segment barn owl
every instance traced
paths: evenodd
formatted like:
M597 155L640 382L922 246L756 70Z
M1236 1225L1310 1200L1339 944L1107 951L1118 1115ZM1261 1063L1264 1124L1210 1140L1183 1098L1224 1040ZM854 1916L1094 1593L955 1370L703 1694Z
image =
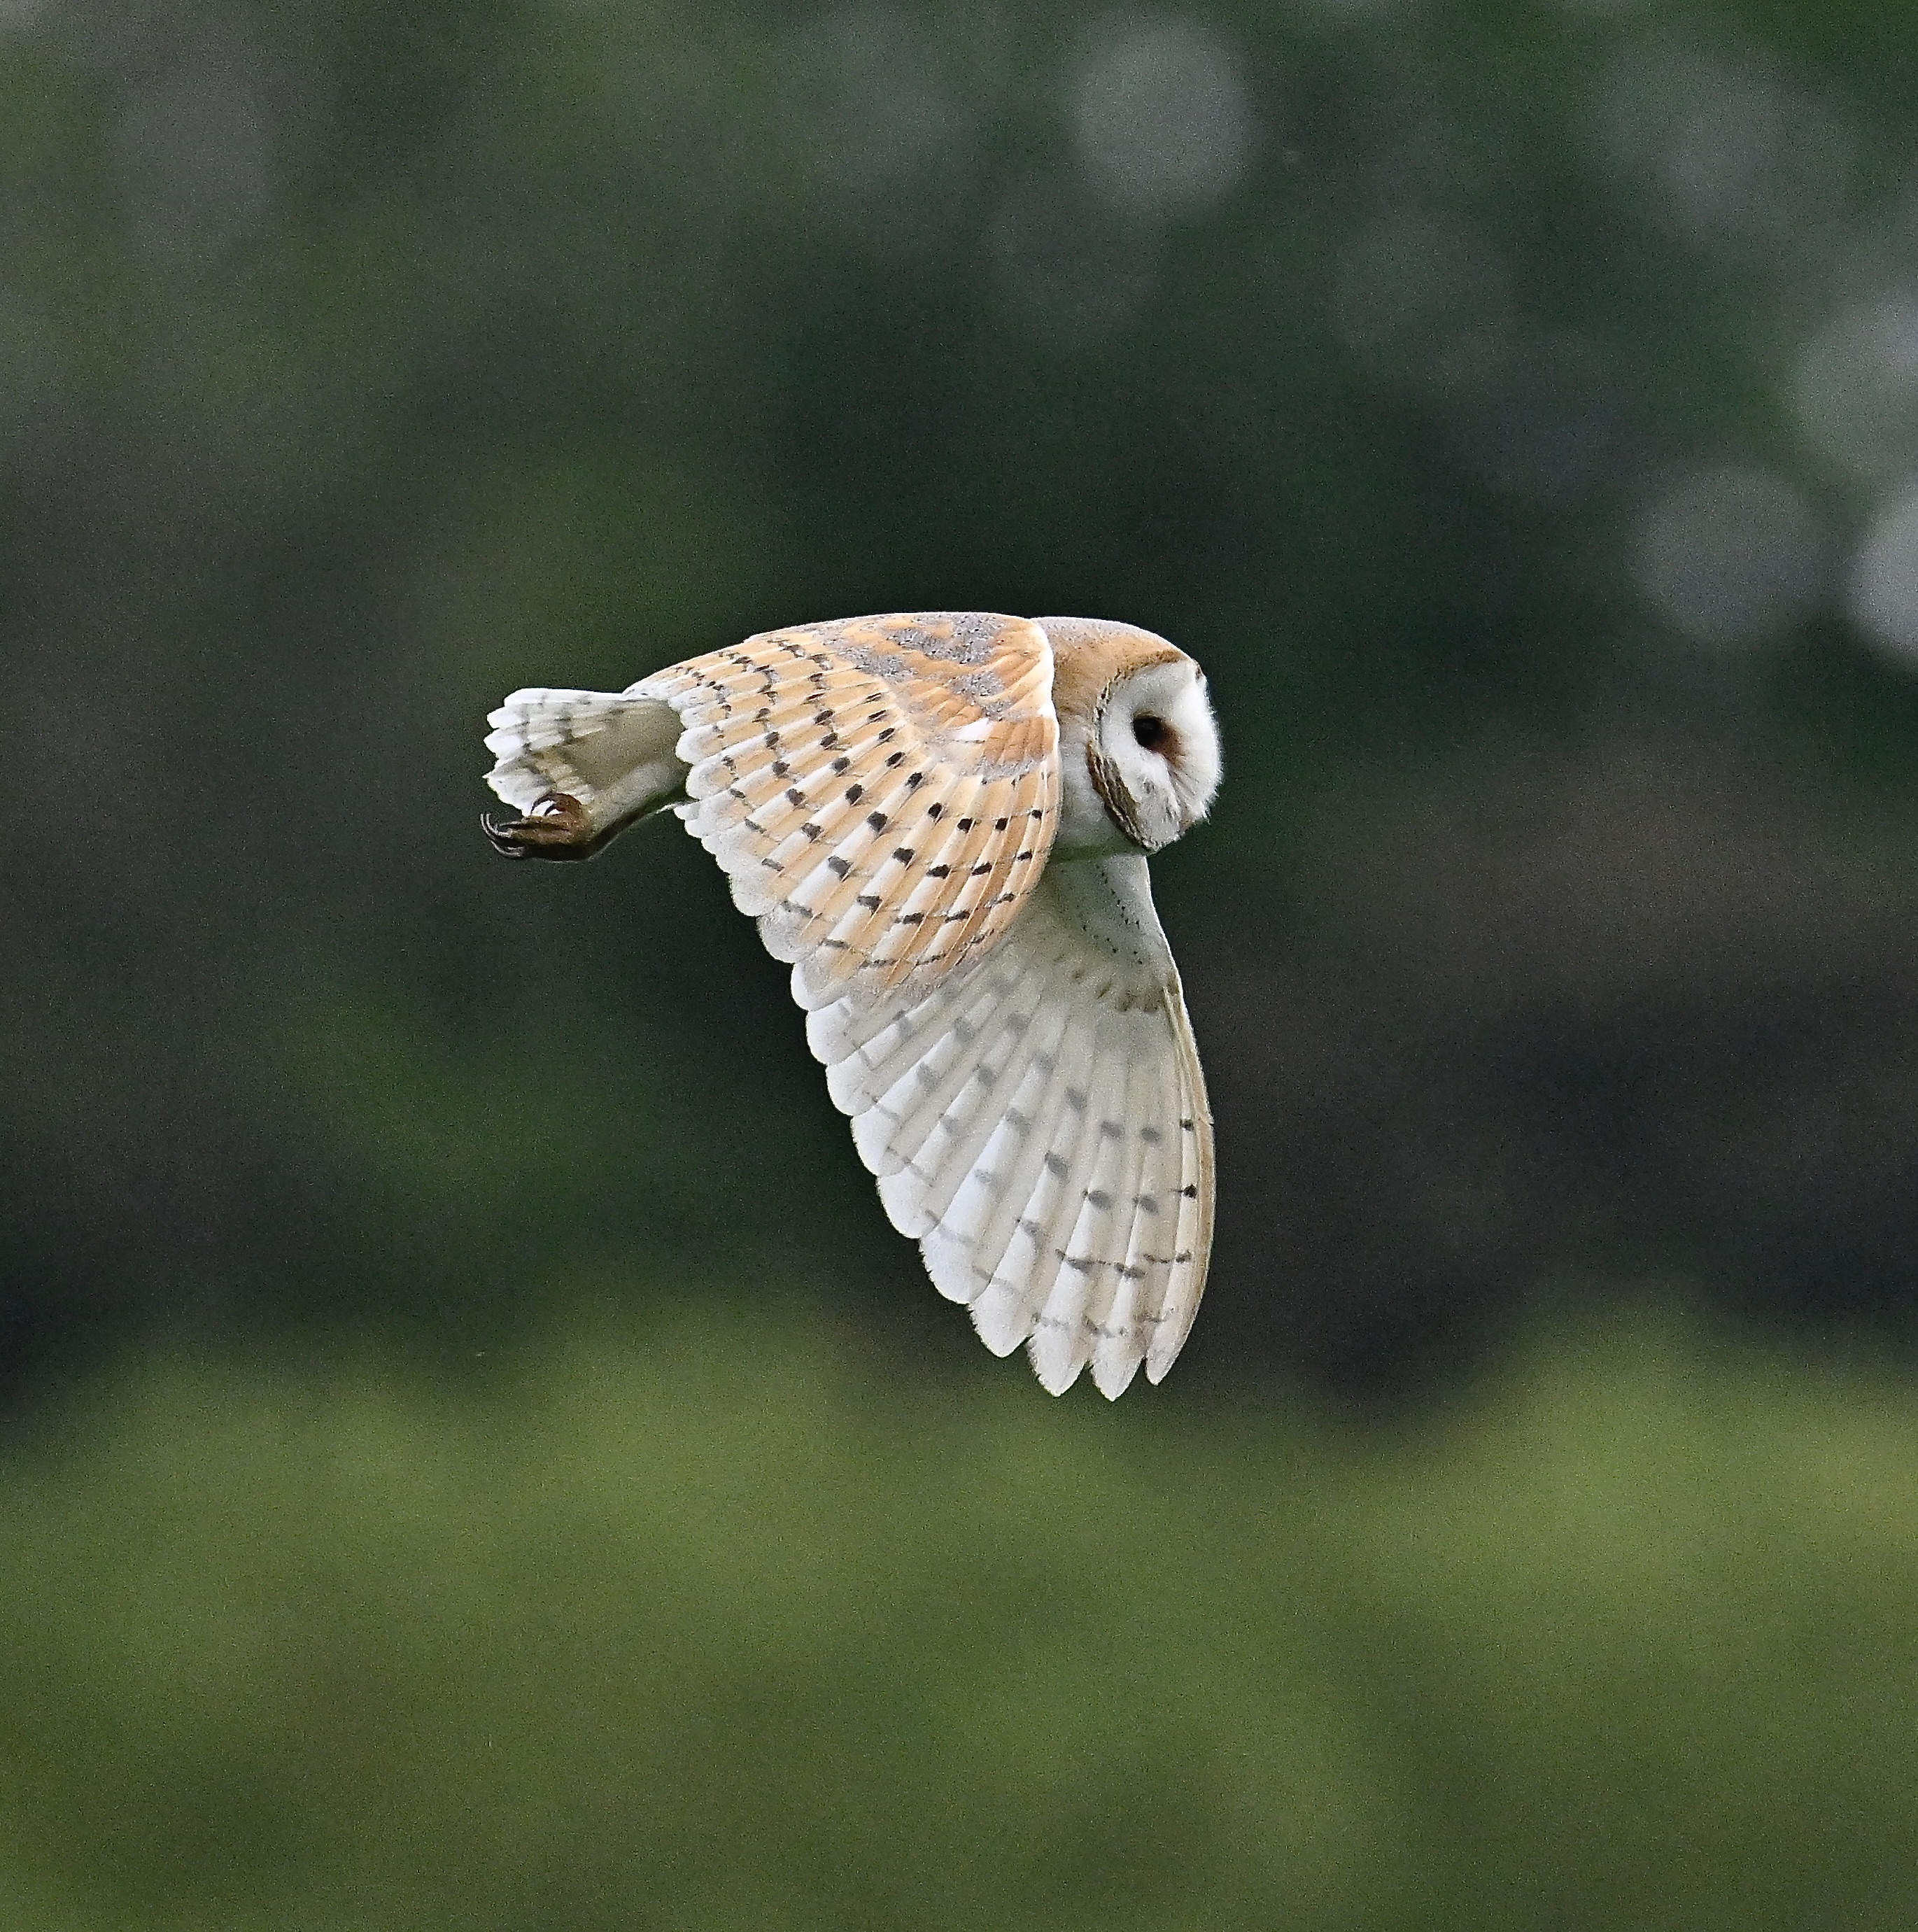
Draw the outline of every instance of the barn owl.
M1089 1365L1097 1388L1115 1398L1142 1366L1154 1383L1169 1370L1191 1325L1205 1278L1213 1224L1212 1124L1178 975L1151 900L1146 859L1205 816L1220 776L1219 740L1199 666L1160 637L1116 622L939 612L870 616L774 630L648 676L620 694L528 688L491 714L491 790L522 816L482 823L507 856L584 859L636 820L671 806L728 874L733 898L791 975L809 1040L894 1226L916 1240L940 1293L966 1306L987 1347L1003 1356L1024 1342L1043 1387L1060 1394Z

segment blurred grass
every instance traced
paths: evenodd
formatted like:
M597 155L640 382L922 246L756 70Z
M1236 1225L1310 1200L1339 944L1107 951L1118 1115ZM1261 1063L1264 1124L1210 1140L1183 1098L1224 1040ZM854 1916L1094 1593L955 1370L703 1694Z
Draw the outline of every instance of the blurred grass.
M1543 1344L1447 1414L1365 1436L1307 1413L1041 1397L1013 1364L952 1381L902 1383L818 1324L705 1313L666 1333L571 1338L437 1385L370 1359L351 1372L170 1363L127 1370L14 1442L0 1499L0 1924L38 1928L1901 1928L1917 1919L1918 1396L1865 1373L1816 1372L1643 1318Z

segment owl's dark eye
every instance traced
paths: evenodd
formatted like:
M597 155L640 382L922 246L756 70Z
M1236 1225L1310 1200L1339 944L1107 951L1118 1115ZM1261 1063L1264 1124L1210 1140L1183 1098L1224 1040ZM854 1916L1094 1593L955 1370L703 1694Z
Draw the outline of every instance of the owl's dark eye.
M1172 742L1172 734L1166 720L1155 716L1141 714L1134 718L1133 728L1136 741L1143 749L1163 753Z

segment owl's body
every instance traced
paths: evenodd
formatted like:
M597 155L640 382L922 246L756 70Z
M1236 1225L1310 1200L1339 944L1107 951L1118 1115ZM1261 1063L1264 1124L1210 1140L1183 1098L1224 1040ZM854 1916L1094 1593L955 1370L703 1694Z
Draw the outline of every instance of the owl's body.
M1145 856L1203 817L1218 780L1217 739L1196 665L1160 638L1116 623L965 613L867 617L773 632L653 674L619 694L524 689L491 715L492 790L526 816L487 830L510 856L586 857L627 824L671 805L719 862L773 955L790 963L810 1043L896 1227L917 1240L940 1292L968 1305L981 1337L999 1354L1026 1342L1041 1383L1058 1393L1089 1363L1098 1388L1116 1396L1142 1364L1159 1381L1183 1344L1203 1287L1213 1222L1211 1118L1177 973L1151 903Z

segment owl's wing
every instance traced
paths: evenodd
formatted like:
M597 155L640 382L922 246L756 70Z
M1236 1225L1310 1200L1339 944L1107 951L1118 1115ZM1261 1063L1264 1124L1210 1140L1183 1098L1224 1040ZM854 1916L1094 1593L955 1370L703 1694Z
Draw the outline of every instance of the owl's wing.
M767 632L642 680L626 695L670 703L685 726L677 754L689 766L680 815L728 873L736 904L758 920L763 940L775 957L794 964L794 997L809 1010L848 992L931 988L1006 932L1043 873L1055 827L1058 731L1051 697L1052 656L1044 630L1029 620L988 614L931 614L866 617Z
M1180 1352L1206 1278L1213 1216L1212 1131L1203 1080L1172 957L1153 907L1145 859L1055 861L1000 945L927 994L875 1000L848 995L810 1012L807 1034L895 1226L920 1241L928 1272L943 1294L969 1305L979 1334L1001 1355L1026 1341L1039 1379L1057 1394L1089 1363L1100 1391L1115 1397L1143 1364L1151 1382L1160 1380Z

